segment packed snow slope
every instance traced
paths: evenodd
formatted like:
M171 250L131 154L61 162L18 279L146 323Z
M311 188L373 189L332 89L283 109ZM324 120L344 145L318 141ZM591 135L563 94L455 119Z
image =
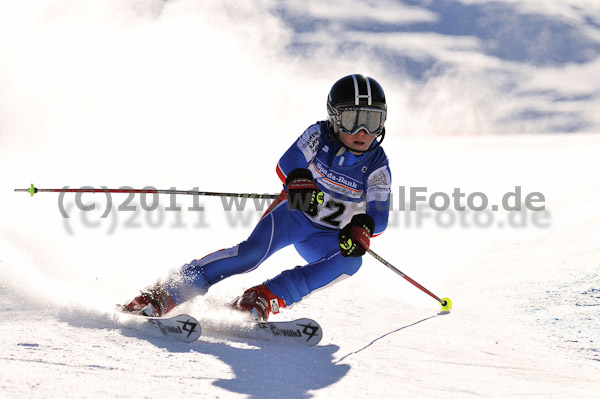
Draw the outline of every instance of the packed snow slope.
M326 290L316 292L274 319L310 317L321 322L325 335L319 346L310 348L229 337L209 332L194 344L177 343L114 314L113 304L127 299L170 268L245 238L259 214L251 205L245 212L224 211L221 202L203 199L204 224L196 227L197 217L183 210L179 228L173 213L164 212L165 221L158 227L159 212L135 211L124 218L117 213L102 220L99 209L86 216L70 204L70 223L62 220L54 194L5 193L12 215L3 226L1 246L0 326L3 348L0 358L2 396L7 398L80 397L142 398L167 396L280 398L373 397L466 397L485 396L596 397L600 391L599 296L600 275L598 266L600 169L600 136L590 135L517 136L420 139L390 139L387 143L397 185L426 186L429 192L448 192L459 186L464 193L482 192L498 205L500 196L520 185L524 193L543 192L546 211L485 213L435 212L428 208L414 213L393 211L389 231L374 240L371 248L437 295L450 297L455 304L450 314L440 314L438 303L368 256L358 274ZM214 308L215 303L224 303L246 288L302 261L290 247L272 257L253 273L236 276L213 287L208 295L176 310L212 320L226 319L228 313ZM198 177L211 187L224 178L242 190L252 188L253 171L246 167L233 174L227 171L214 178L199 170ZM86 205L98 198L89 194L81 199ZM185 210L192 199L182 198L177 200ZM269 184L275 191L278 186L274 174ZM9 183L18 187L20 182L11 177ZM127 218L138 224L127 228ZM118 226L110 233L111 222ZM170 206L167 198L160 206Z
M600 250L600 143L599 6L597 0L522 1L286 1L40 0L0 3L0 338L0 398L133 398L188 396L203 398L472 397L479 396L600 397ZM234 337L209 329L195 344L176 343L113 309L174 267L245 240L267 205L265 201L234 202L215 198L157 196L26 194L12 191L34 183L38 188L101 186L237 192L279 193L281 185L273 170L280 156L307 126L326 117L325 96L336 79L354 72L373 76L385 87L388 106L387 134L383 146L390 159L394 197L388 230L372 241L372 250L439 296L453 299L453 311L441 315L437 302L367 255L354 277L311 295L274 318L314 317L324 328L324 337L318 347L307 348ZM211 288L209 294L177 309L213 323L230 324L232 316L220 306L248 288L304 261L288 247L248 274L233 277ZM427 198L410 211L410 191ZM503 210L503 196L510 207L521 204L522 210ZM464 196L453 202L456 189Z

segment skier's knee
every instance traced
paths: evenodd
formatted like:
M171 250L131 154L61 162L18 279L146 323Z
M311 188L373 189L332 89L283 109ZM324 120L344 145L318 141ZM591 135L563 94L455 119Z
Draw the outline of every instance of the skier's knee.
M362 264L362 258L347 257L349 258L344 258L345 263L344 264L344 273L350 275L354 275L360 268Z

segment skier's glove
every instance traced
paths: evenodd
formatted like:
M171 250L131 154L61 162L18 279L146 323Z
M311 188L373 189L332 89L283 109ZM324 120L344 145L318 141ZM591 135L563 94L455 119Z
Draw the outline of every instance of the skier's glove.
M356 214L346 226L339 231L338 237L341 255L347 257L359 257L365 254L370 245L370 237L372 236L374 229L374 221L368 214Z
M319 189L312 176L312 173L307 169L300 168L292 171L287 177L286 182L286 186L288 190L288 205L290 209L299 209L311 216L316 216L318 212L318 205L323 202L323 194Z

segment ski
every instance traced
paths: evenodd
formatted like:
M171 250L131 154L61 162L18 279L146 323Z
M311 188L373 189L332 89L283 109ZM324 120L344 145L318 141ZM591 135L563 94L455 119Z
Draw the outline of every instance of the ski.
M218 326L206 320L206 330L215 332L222 335L226 335L272 341L294 343L309 346L317 345L322 337L322 327L315 321L306 317L291 321L268 321L264 322L254 321L245 322L239 325ZM129 315L142 318L154 327L158 328L162 334L176 340L189 343L197 340L203 333L202 323L192 316L185 314L181 314L174 316L152 317L130 314Z
M191 343L195 341L200 337L202 330L199 322L193 317L186 314L181 314L171 317L152 317L140 316L147 320L149 324L155 326L166 336L171 337L179 341Z
M319 343L323 335L321 326L314 320L306 318L302 318L294 321L277 321L255 322L255 330L259 336L269 340L274 340L284 342L292 342L309 346L313 346Z

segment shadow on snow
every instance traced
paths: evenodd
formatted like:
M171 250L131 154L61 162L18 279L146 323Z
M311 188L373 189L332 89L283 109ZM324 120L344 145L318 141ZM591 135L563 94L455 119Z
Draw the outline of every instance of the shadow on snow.
M138 331L123 329L122 334L129 336L142 338L159 348L172 352L187 353L191 356L206 355L216 358L230 367L235 377L230 379L219 378L211 383L215 386L235 393L247 395L251 398L261 399L276 398L303 399L312 397L309 391L322 389L339 381L349 372L351 366L334 364L334 355L340 348L335 345L308 347L296 344L289 344L259 340L224 337L227 342L207 342L201 337L199 341L189 344L176 341L160 336L150 336ZM251 347L239 347L240 343L249 343Z

